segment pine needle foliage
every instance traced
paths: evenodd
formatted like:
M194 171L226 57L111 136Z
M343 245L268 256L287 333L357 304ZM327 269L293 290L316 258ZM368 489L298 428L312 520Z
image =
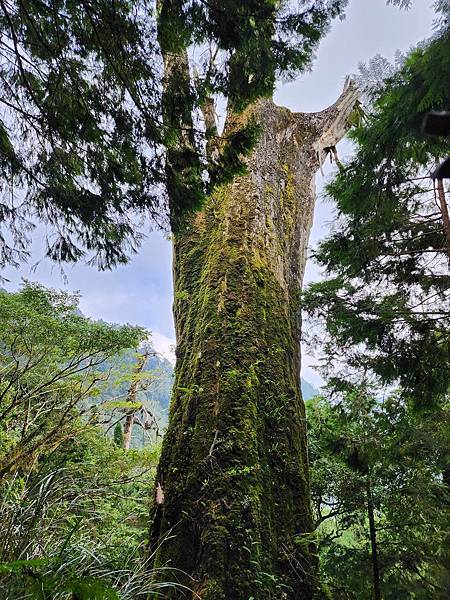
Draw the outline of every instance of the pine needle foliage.
M302 0L295 4L272 0L241 2L234 0L117 0L80 0L6 0L0 2L0 101L3 107L0 122L0 175L2 182L0 201L0 266L16 265L27 257L31 232L37 222L45 224L47 232L46 253L52 260L74 262L84 258L103 270L126 261L142 242L143 223L166 227L169 219L173 227L181 225L183 213L197 209L212 186L243 168L237 156L249 151L255 140L254 126L227 140L224 159L215 165L214 174L208 176L208 160L205 153L206 133L197 116L206 95L222 95L237 112L254 100L272 94L276 75L291 75L305 69L331 20L342 13L347 0ZM195 66L198 73L195 83L192 77L172 81L171 94L163 94L163 70L161 53L177 55L195 48L206 50ZM186 134L192 143L179 152L179 139ZM168 206L165 190L171 200Z
M448 273L448 256L443 220L430 174L448 151L448 140L443 137L428 137L421 133L421 124L427 110L450 110L450 34L448 30L427 44L416 49L407 57L401 69L386 80L383 86L372 92L372 104L363 123L353 129L350 136L356 146L356 154L328 185L327 192L336 204L338 217L333 232L319 246L314 258L325 268L327 279L309 286L303 297L305 311L318 318L328 335L324 350L330 375L336 373L333 366L339 366L335 384L342 389L348 380L369 371L384 385L400 382L404 393L413 396L417 406L439 404L447 394L450 378L448 337L450 308L449 301L450 279Z

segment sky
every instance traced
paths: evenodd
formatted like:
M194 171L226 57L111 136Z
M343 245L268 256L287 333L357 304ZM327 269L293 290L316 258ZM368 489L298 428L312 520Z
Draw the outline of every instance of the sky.
M173 360L174 332L172 314L172 294L171 243L159 232L151 232L139 252L127 265L108 272L99 272L86 265L66 266L62 275L60 267L42 259L34 269L33 266L42 254L42 233L36 231L33 256L29 263L18 270L6 269L1 273L10 282L2 285L9 291L17 290L22 278L39 282L48 287L77 291L81 294L80 308L85 316L117 323L130 323L144 326L151 329L156 350ZM412 8L407 12L385 4L385 0L350 0L345 20L335 21L330 32L321 42L312 71L287 84L280 83L275 96L276 103L297 111L319 111L332 104L340 94L346 75L357 72L359 62L368 62L376 53L392 60L397 50L405 51L432 34L433 12L431 6L432 0L414 0ZM333 218L333 207L321 194L322 185L333 170L328 164L324 169L325 175L317 175L318 197L310 243L311 247L324 237ZM302 374L312 384L319 385L323 382L313 367L317 358L303 351ZM317 267L309 260L306 273L306 282L321 278ZM350 144L344 140L338 148L341 159L351 152Z

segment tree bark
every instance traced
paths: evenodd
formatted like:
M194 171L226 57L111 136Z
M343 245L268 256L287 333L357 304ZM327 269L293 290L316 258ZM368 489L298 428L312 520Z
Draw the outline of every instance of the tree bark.
M444 232L445 232L447 247L447 252L449 261L450 263L450 218L446 201L444 185L442 179L437 179L437 191L439 199L440 209L442 217Z
M169 420L156 480L155 505L151 528L151 548L158 564L175 568L171 576L194 591L192 597L213 600L312 599L318 588L310 509L305 414L299 386L300 368L300 316L299 299L315 200L314 177L325 155L324 149L335 145L344 135L358 95L352 84L348 82L337 103L320 113L293 113L267 100L259 102L237 118L229 118L227 131L251 117L256 117L264 128L260 139L248 162L248 174L216 190L183 231L174 236L174 311L177 340L176 376ZM168 598L184 598L185 590L168 591Z
M372 490L370 478L368 475L367 482L367 506L369 523L371 550L371 554L373 578L373 594L374 600L381 600L382 596L381 595L380 574L377 542L375 521L374 514L374 507Z

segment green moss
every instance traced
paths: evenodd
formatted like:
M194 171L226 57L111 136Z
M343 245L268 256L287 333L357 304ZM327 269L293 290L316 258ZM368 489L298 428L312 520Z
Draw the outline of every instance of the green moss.
M241 203L238 211L233 209L234 198L229 187L222 187L211 200L199 220L175 239L175 314L178 336L176 378L169 423L157 476L164 490L166 502L156 508L152 528L153 547L157 548L156 565L175 565L181 583L194 588L203 599L311 599L314 585L308 573L315 570L315 560L309 548L295 543L296 536L311 530L306 456L304 411L298 384L299 367L298 346L300 326L298 311L288 310L295 294L293 289L287 304L286 291L280 287L272 257L262 244L251 244L248 238L249 204ZM288 184L285 189L284 202L291 202ZM181 592L169 592L169 598L183 597ZM158 546L162 538L170 533L171 537Z

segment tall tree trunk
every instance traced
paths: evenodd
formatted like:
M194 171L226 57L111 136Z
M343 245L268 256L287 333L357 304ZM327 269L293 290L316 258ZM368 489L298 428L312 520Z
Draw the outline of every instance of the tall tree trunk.
M314 177L326 152L343 137L358 94L349 83L338 101L327 110L313 114L293 113L266 100L248 109L238 120L257 116L263 127L262 135L248 162L248 174L217 190L183 232L174 236L175 317L177 341L176 375L169 420L156 480L156 501L151 528L151 546L156 556L156 563L180 569L170 574L192 589L203 600L312 599L317 587L309 496L305 413L299 387L300 367L300 317L299 300L315 198ZM167 597L181 598L185 592L173 590ZM227 129L237 125L231 118Z
M127 403L136 404L137 398L137 394L141 385L139 377L144 368L150 354L146 352L140 356L139 356L133 373L134 377L127 394ZM141 409L133 405L126 413L123 435L123 445L124 449L129 450L131 443L132 432L134 424L136 412Z
M376 531L374 513L374 507L372 489L369 475L367 478L367 506L369 523L371 550L371 554L373 578L373 594L374 600L381 600L380 574L379 565L378 549L377 544Z

